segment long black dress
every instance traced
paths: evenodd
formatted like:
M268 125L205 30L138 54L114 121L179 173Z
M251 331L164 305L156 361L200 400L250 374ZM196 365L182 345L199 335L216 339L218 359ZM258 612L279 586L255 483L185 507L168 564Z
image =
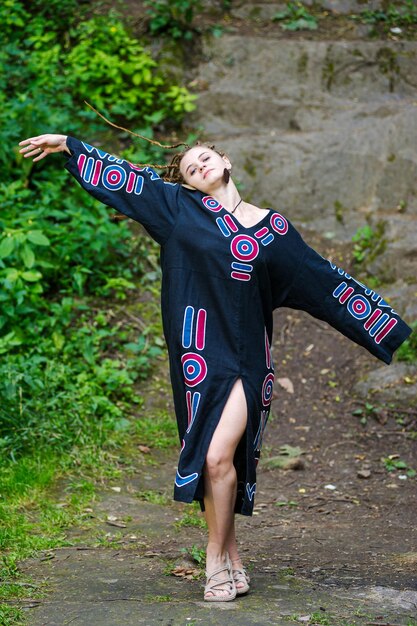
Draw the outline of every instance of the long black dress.
M169 353L170 372L180 439L182 445L175 482L174 499L185 502L203 499L202 470L208 447L234 382L241 378L247 402L248 418L246 432L234 456L238 479L237 512L248 515L252 513L256 488L256 466L259 459L263 435L269 413L274 379L274 369L270 351L273 309L282 306L301 309L326 322L388 364L395 350L412 331L383 299L311 249L285 217L272 210L257 224L249 228L243 226L213 198L180 185L164 182L151 168L140 168L73 138L68 138L68 147L72 155L65 167L89 193L140 223L161 246L162 288L162 320Z

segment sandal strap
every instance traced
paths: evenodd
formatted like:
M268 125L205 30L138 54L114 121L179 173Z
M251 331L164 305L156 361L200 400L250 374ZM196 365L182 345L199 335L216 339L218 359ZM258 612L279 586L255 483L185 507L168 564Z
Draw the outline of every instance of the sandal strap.
M209 580L216 576L218 574L226 570L227 571L229 572L229 576L230 574L230 567L229 563L226 563L226 564L211 572L207 572L206 570L206 576L207 580Z
M222 585L228 585L223 591L233 591L234 587L234 581L231 570L231 564L229 559L227 559L226 563L215 570L211 572L206 572L206 578L205 593L210 592L221 591L218 587ZM224 571L228 571L228 577L222 579L216 578L217 575Z
M245 568L235 568L237 569L232 569L232 575L235 582L236 583L242 583L249 584L250 582L250 578Z

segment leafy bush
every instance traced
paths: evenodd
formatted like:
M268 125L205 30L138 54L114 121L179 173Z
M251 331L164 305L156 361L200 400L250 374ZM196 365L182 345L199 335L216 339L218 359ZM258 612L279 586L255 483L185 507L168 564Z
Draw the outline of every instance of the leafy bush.
M131 35L117 14L94 15L94 4L75 0L32 1L6 0L0 5L2 32L0 88L0 153L2 209L0 215L0 444L2 461L37 451L51 451L64 455L88 445L99 446L111 440L111 434L130 428L129 416L142 401L135 391L136 381L147 376L155 358L162 352L161 328L155 313L159 276L156 246L135 227L133 233L126 223L109 220L109 210L68 180L68 174L62 169L62 156L56 155L34 165L20 156L16 144L20 139L44 132L64 132L96 142L109 130L83 103L84 98L110 116L140 133L144 126L151 137L153 124L170 127L179 122L186 111L191 110L193 97L183 86L168 82L141 43ZM163 159L161 148L127 147L125 155L137 162L157 162ZM151 295L136 304L133 299L138 287ZM126 134L116 139L126 145Z

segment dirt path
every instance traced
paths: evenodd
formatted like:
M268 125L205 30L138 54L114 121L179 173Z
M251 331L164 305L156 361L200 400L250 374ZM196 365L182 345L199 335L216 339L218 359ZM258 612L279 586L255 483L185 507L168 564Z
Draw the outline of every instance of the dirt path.
M274 351L277 377L291 380L294 387L293 395L278 384L260 466L255 516L238 520L243 555L253 577L252 593L233 603L215 605L202 603L202 581L184 577L186 570L199 568L182 550L204 548L204 530L195 525L189 507L170 501L177 453L152 450L144 463L142 455L133 474L117 482L120 492L107 485L92 513L97 519L101 538L98 542L90 531L82 534L80 547L61 549L26 563L24 569L50 592L27 611L30 626L114 626L146 624L180 625L193 624L316 624L352 626L362 624L413 626L417 625L417 581L416 478L400 478L405 472L388 472L381 459L396 454L411 467L416 467L415 443L391 417L384 425L371 418L365 426L351 412L359 406L351 388L364 372L379 366L375 359L325 325L301 313L284 310L276 314ZM271 468L283 444L302 448L298 470ZM172 409L170 398L159 400ZM138 491L148 495L144 499L137 498Z

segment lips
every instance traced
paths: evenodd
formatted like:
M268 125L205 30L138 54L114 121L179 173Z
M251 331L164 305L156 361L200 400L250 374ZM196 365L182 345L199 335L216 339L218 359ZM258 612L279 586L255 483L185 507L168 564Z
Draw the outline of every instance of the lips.
M212 169L208 169L210 170L206 170L203 176L203 179L205 179L208 174L212 171L214 170Z

